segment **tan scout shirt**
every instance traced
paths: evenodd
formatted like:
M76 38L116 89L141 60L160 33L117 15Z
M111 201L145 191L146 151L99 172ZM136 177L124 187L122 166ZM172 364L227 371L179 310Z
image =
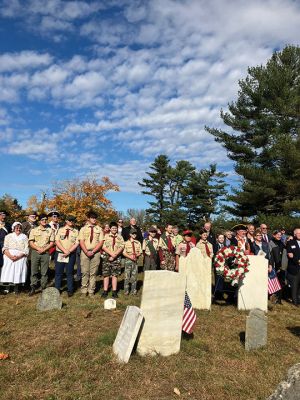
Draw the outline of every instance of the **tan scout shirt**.
M50 242L54 242L55 239L53 230L50 227L46 228L42 228L41 226L37 226L39 227L34 228L30 231L29 240L29 242L32 241L39 247L42 248L48 246Z
M213 258L213 247L211 243L207 241L202 241L204 240L200 239L196 246L196 247L200 249L204 257L207 257L208 255L206 249L206 244L208 247L209 257L212 258Z
M187 242L183 241L177 245L175 254L181 256L185 257L186 256L187 244L188 246ZM189 244L190 248L196 247L195 246L195 244L190 241Z
M128 239L125 243L124 252L126 252L130 256L134 254L133 249L132 242L129 240ZM136 258L140 256L142 251L140 242L136 240L134 240L134 245Z
M159 238L159 242L158 246L163 250L168 250L168 242L164 240L164 234ZM175 248L176 246L175 240L173 235L172 234L170 235L166 234L167 237L170 236L173 247Z
M88 251L93 250L103 239L103 232L102 228L98 225L94 225L88 224L81 228L79 233L78 240L83 240ZM91 227L93 227L93 238L92 242L90 241L91 237Z
M109 233L104 236L104 242L103 247L107 248L109 251L114 252L122 248L123 250L124 246L124 240L122 236L118 234L115 235L115 244L113 249L113 235L110 233Z
M77 229L68 227L64 226L66 227L59 228L57 233L55 237L55 240L60 242L60 243L65 250L69 250L72 247L79 242L78 237L79 233ZM67 229L69 230L69 234L66 238ZM61 252L61 250L57 248L57 252Z
M158 247L159 241L157 238L150 239L150 238L148 239L144 239L143 241L142 250L146 252L144 253L149 256L151 255L151 254L150 250L148 246L148 242L151 241L155 250L158 251Z

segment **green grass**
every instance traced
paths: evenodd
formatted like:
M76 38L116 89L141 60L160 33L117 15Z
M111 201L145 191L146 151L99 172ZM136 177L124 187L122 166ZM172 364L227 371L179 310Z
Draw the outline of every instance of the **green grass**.
M124 297L122 292L115 311L107 311L103 309L103 301L98 294L94 299L82 298L78 292L72 299L63 294L64 307L61 311L39 312L35 309L37 296L29 298L26 294L21 294L18 298L12 294L1 298L0 319L0 352L7 352L11 357L7 360L0 361L0 399L14 399L76 400L87 399L91 400L108 399L120 400L141 399L174 399L179 398L174 392L175 386L179 389L181 399L223 399L238 400L264 399L272 393L279 381L284 378L289 367L300 361L299 333L300 329L299 310L286 303L282 306L276 306L268 314L268 346L258 351L246 352L238 336L245 330L246 313L240 312L233 306L213 305L211 312L197 311L198 316L193 340L182 340L180 353L169 357L141 357L136 354L132 355L128 364L119 364L112 352L112 345L127 305L140 305L140 297Z

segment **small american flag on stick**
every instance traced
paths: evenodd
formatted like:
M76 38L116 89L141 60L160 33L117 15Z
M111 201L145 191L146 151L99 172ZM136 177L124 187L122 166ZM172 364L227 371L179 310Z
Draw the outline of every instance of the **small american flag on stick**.
M196 314L193 308L189 297L187 293L188 292L185 292L184 309L183 319L182 326L182 330L188 334L191 334L193 330L194 325L196 321Z
M272 270L268 275L268 294L271 295L276 292L282 289L279 281L275 270L273 268Z

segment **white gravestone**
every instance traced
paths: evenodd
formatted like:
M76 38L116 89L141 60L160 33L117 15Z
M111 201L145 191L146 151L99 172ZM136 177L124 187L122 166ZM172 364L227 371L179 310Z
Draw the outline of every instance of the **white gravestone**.
M160 354L163 356L168 356L179 352L181 339L184 302L186 283L180 274L175 272L163 270L164 271L145 271L141 305L141 310L145 320L143 325L138 343L137 350L140 355L151 355Z
M261 310L267 312L268 308L268 260L263 256L255 256L251 255L253 256L248 256L250 261L249 270L239 287L238 294L238 310L251 310L256 308Z
M113 345L113 351L117 356L120 362L128 363L131 353L135 343L143 320L143 316L140 309L135 306L128 306L123 317L119 330Z
M180 257L179 262L179 272L186 278L187 292L191 301L193 308L203 310L210 310L211 306L211 296L212 274L212 263L210 258L203 256L201 250L195 247L191 249L187 257Z
M104 302L104 309L107 310L112 310L116 309L116 300L114 299L106 299Z

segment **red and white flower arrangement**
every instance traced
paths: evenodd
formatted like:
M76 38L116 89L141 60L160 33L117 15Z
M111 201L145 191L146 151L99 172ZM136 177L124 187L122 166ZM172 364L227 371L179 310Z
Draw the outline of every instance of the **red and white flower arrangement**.
M250 263L248 257L240 247L234 246L224 247L217 252L215 259L214 265L216 269L216 274L223 276L224 280L234 286L238 285L239 281L244 279L246 273L249 272L249 267Z

